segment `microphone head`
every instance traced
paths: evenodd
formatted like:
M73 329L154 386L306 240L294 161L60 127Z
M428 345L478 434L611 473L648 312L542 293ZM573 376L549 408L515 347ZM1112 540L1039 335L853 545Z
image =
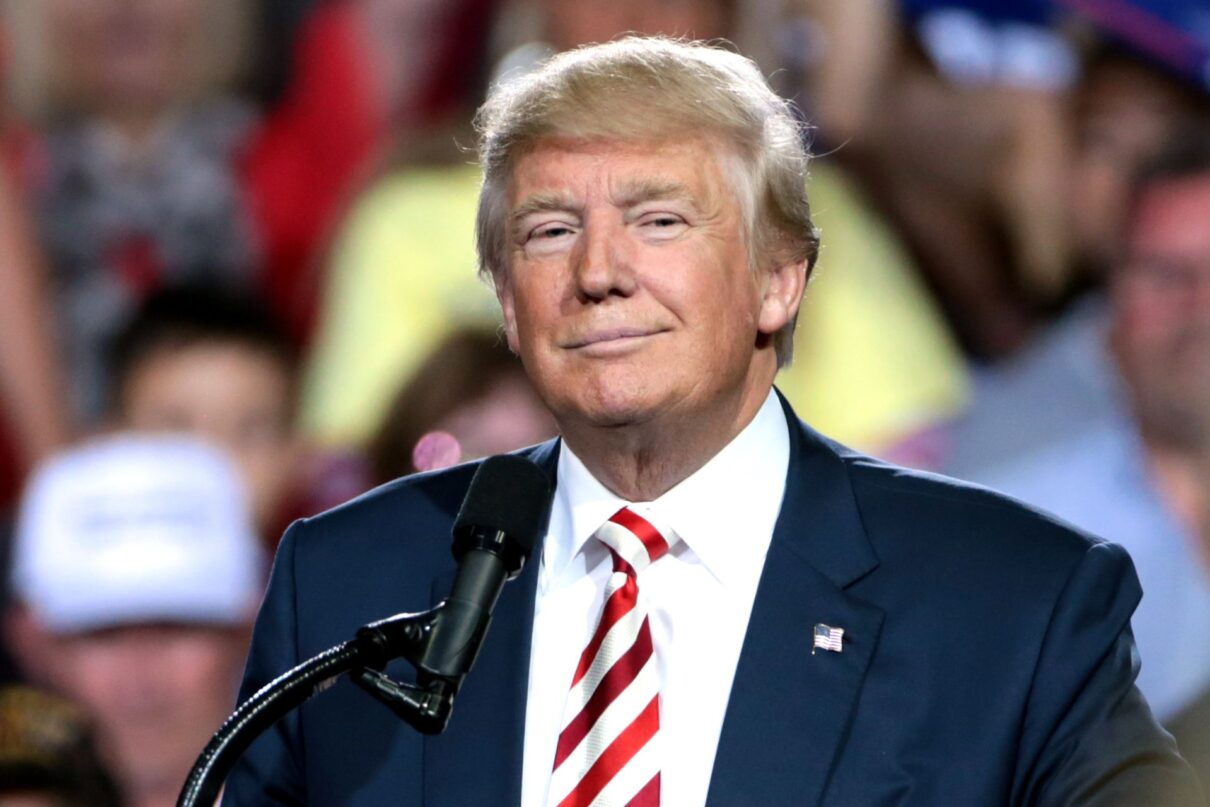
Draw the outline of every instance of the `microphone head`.
M523 557L528 557L547 528L552 504L553 492L549 476L533 462L515 455L496 455L483 460L472 479L454 525L455 554L460 556L467 547L461 546L457 536L484 529L503 533L513 541Z

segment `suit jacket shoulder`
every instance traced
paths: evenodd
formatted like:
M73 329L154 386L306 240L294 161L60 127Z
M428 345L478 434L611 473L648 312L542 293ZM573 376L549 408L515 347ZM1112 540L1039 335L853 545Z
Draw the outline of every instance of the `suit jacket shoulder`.
M895 577L924 597L930 590L949 595L966 591L976 601L989 600L1002 615L1021 618L1020 609L1052 599L1093 550L1122 557L1123 566L1131 566L1120 548L1015 499L985 487L930 473L901 468L833 446L849 477L862 523L883 574L893 570ZM1131 568L1125 572L1123 598L1132 610L1141 595Z
M828 440L798 421L787 408L791 431L791 464L785 497L737 673L711 789L712 797L756 779L763 782L760 803L890 804L1201 804L1195 782L1133 685L1138 663L1128 621L1141 593L1127 553L992 490L872 460ZM810 632L813 623L845 628L843 653L813 653ZM767 736L782 737L782 747L770 754ZM809 741L794 737L795 727L808 726ZM741 729L741 715L760 728Z

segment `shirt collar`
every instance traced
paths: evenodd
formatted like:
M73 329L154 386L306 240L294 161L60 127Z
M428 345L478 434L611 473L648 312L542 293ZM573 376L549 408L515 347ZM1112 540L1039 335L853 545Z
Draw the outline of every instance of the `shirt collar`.
M783 498L789 459L789 434L786 419L775 391L771 391L752 421L733 440L703 466L652 503L630 503L605 488L564 442L558 458L558 482L549 535L543 545L543 587L573 579L587 571L583 549L598 527L622 506L633 505L637 513L650 512L678 533L686 549L694 555L723 585L758 575Z

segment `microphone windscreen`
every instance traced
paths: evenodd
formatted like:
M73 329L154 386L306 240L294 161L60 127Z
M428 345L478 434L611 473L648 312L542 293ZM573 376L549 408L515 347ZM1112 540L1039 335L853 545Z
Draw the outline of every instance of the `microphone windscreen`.
M551 482L547 474L533 462L514 455L496 455L483 461L474 475L454 525L455 534L466 527L485 527L501 531L516 541L527 558L547 528L553 496Z

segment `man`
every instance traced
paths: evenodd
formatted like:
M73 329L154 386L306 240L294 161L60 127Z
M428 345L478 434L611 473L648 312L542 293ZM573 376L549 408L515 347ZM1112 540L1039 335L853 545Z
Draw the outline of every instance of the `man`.
M130 807L166 807L172 805L199 750L228 714L255 605L262 588L262 556L238 471L218 452L189 438L124 435L107 438L55 456L36 472L22 501L14 554L13 589L16 600L6 615L7 634L28 677L78 703L97 728L99 749L122 792L122 803Z
M1210 697L1210 520L1205 461L1210 455L1210 204L1210 141L1204 128L1174 142L1134 183L1131 210L1112 275L1107 316L1099 323L1097 347L1110 367L1108 376L1125 395L1105 405L1106 414L1019 459L986 469L978 478L1126 547L1147 593L1133 620L1143 665L1138 684L1161 719L1167 721L1200 697Z
M1140 593L1125 552L1072 532L989 492L888 467L837 446L801 424L773 391L817 245L804 190L806 156L793 118L750 62L720 49L631 38L560 55L535 73L497 89L480 114L484 179L478 227L481 267L496 284L509 340L559 424L563 437L528 454L556 477L557 489L548 535L518 581L505 587L484 645L445 734L424 739L354 687L341 683L304 706L253 746L228 783L228 804L846 804L1197 804L1197 786L1133 685L1136 666L1128 619ZM345 507L292 527L283 540L253 641L243 694L386 614L424 609L446 593L452 568L446 535L474 468L466 466L395 482Z

